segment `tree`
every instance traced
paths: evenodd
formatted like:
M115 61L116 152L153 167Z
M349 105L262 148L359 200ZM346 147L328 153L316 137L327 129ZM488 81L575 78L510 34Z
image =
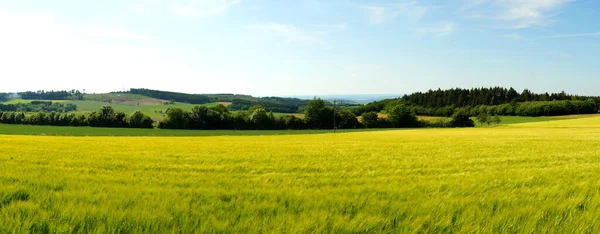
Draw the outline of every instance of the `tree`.
M126 118L126 121L129 127L134 128L153 128L153 124L154 122L150 117L143 114L142 112L138 111L134 111L130 116Z
M365 127L370 128L376 127L378 122L378 113L373 111L374 112L366 112L362 114L362 122Z
M125 120L126 115L122 112L116 112L112 107L108 106L103 106L100 110L91 113L88 119L89 125L95 127L127 127Z
M257 108L250 116L250 122L251 122L259 129L269 129L273 128L273 120L269 115L264 108Z
M189 119L190 121L189 113L179 108L169 108L166 112L166 116L163 120L159 121L158 126L159 128L170 129L187 129L189 126Z
M470 119L470 117L468 113L464 108L461 108L456 111L452 117L450 124L453 127L474 127L475 125L474 121Z
M483 112L481 113L476 117L481 126L483 126L484 123L488 123L488 126L491 119L490 115L484 112Z
M351 110L347 109L342 109L344 110L337 111L336 114L336 127L343 129L350 129L357 128L360 124L360 123L353 112Z
M305 124L304 120L293 115L286 115L288 116L284 116L280 117L280 122L281 122L285 125L284 128L287 129L301 129L305 128Z
M409 108L402 104L398 105L397 105L390 110L388 114L388 118L392 124L394 128L413 127L418 127L419 125L418 120L415 114L411 112Z
M500 116L496 115L492 117L491 118L491 122L495 124L495 125L499 125L502 121Z
M189 127L192 129L205 129L206 127L206 120L208 113L209 109L207 107L203 106L196 106L192 108L192 109L189 116Z
M266 109L263 106L259 105L255 105L253 106L248 109L248 113L252 114L253 113L258 109Z
M325 101L319 98L316 98L308 102L305 108L305 120L308 128L319 129L331 129L333 126L333 109L325 106Z

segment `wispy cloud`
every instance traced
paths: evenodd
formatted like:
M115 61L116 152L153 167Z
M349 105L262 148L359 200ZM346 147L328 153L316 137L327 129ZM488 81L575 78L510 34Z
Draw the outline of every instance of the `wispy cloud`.
M345 24L320 24L315 26L316 28L320 30L331 31L339 31L346 30L348 27L348 25L344 23Z
M503 35L507 38L515 40L520 40L524 38L521 34L517 33L513 33L511 34Z
M600 36L600 32L596 32L592 33L588 33L572 34L560 34L547 37L549 38L564 38L581 37L587 37L596 36Z
M439 22L425 25L418 29L417 28L417 33L422 36L428 36L439 37L447 35L454 33L457 27L456 23L447 21L441 21L443 22Z
M399 17L403 16L411 20L420 20L430 8L422 5L416 1L403 1L397 4L379 5L375 5L363 6L362 8L366 14L370 23L373 24L378 24L394 20Z
M485 63L496 64L503 64L508 62L508 60L500 59L488 59L487 60L483 60L481 61Z
M115 40L143 40L147 39L147 37L139 34L120 29L112 28L90 28L86 30L85 31L85 32L88 36L101 38Z
M460 10L468 14L465 15L469 18L485 18L503 21L508 27L513 28L545 27L551 25L554 21L554 17L561 12L565 6L574 0L465 0L465 4Z
M572 0L505 0L501 2L505 9L501 18L507 20L515 22L515 28L525 28L533 26L546 26L551 22L551 18L558 13L559 9Z
M249 28L258 32L266 34L270 36L283 39L286 43L293 44L304 45L308 45L325 44L323 40L320 37L320 33L307 31L299 28L293 25L288 24L274 23L266 23L264 24L258 24L250 25Z
M188 5L181 7L177 7L173 10L175 14L183 16L192 17L211 17L221 15L225 13L232 7L240 3L242 0L193 0Z

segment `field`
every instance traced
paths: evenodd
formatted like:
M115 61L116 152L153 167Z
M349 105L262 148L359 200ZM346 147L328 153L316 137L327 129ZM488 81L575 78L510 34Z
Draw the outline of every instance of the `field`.
M130 106L137 106L158 105L162 105L168 101L149 97L141 95L125 93L107 93L105 94L84 94L84 100L93 101L104 102L114 104L118 104Z
M198 136L250 136L273 135L291 135L314 134L319 134L332 133L332 130L180 130L158 129L113 128L77 127L49 126L21 125L0 124L0 136L5 135L26 135L49 136L171 136L175 137ZM390 129L340 129L335 132L339 133L377 131L385 131Z
M293 135L178 137L79 137L0 135L0 233L30 232L35 233L147 233L168 232L302 233L313 232L338 233L451 232L496 232L519 233L525 232L594 233L600 231L597 215L600 211L600 162L598 146L600 139L600 117L509 125L492 128L454 129L428 129Z
M162 119L163 115L157 112L161 111L164 113L169 108L180 108L186 110L191 110L195 106L216 106L218 103L211 103L200 105L189 104L183 103L177 103L170 105L139 105L141 106L133 105L128 105L109 103L97 101L73 101L77 105L78 111L83 112L90 112L99 110L103 106L110 106L114 109L125 113L130 114L135 111L138 110L154 119Z
M110 106L117 111L125 112L128 115L138 110L156 120L161 120L164 116L160 112L164 113L169 108L180 108L184 110L190 110L196 106L208 106L206 107L216 106L220 104L226 106L232 105L228 102L219 102L203 104L191 104L175 102L175 104L164 104L164 100L150 98L143 96L131 94L109 94L94 94L85 96L86 100L77 100L73 101L67 100L47 100L47 101L67 103L72 103L77 105L77 112L83 112L87 113L98 110L104 106ZM16 99L6 102L1 103L3 104L29 103L33 100L27 100ZM275 117L290 115L294 115L297 117L303 118L304 114L274 113Z
M110 106L117 111L123 112L129 115L134 111L138 110L156 120L164 118L163 115L158 112L161 111L164 113L168 108L180 108L186 110L190 110L195 106L215 106L219 103L211 103L199 105L182 103L171 104L167 105L163 103L156 103L156 99L141 99L137 101L141 102L139 106L137 104L129 105L137 100L135 99L127 98L128 101L113 101L111 104L105 96L97 95L92 97L97 100L77 100L73 101L65 100L50 100L54 102L71 103L77 105L77 112L90 112L99 110L102 106ZM17 99L7 102L3 104L29 103L32 100L24 100ZM107 100L105 101L101 101L99 100Z

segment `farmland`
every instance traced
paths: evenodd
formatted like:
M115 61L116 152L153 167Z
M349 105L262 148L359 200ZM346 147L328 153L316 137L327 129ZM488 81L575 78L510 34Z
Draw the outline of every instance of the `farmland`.
M493 128L396 130L294 135L180 137L79 137L2 135L0 143L0 232L154 233L159 232L240 232L244 233L347 232L530 232L534 231L567 233L598 232L600 225L594 221L600 209L600 161L597 143L600 139L600 117L507 125Z
M98 110L104 106L110 106L117 111L123 112L129 115L134 111L138 110L154 119L160 119L164 116L160 112L164 112L169 108L180 108L186 110L190 110L195 106L215 106L219 103L211 103L199 105L180 103L176 102L172 104L157 103L156 99L141 99L143 100L129 99L120 100L110 102L100 100L108 100L99 95L94 97L95 100L77 100L73 101L69 100L48 100L53 102L70 103L77 105L77 111L87 113ZM28 103L32 100L24 100L16 99L3 103L5 104ZM137 101L141 102L138 107ZM136 104L131 104L135 102Z

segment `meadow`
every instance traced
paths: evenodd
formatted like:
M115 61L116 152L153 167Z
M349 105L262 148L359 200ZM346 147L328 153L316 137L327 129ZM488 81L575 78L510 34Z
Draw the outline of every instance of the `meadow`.
M156 120L164 118L160 112L164 113L168 108L180 108L184 110L190 110L195 106L215 106L220 103L210 103L199 105L175 102L174 104L169 104L159 103L160 100L156 99L149 99L149 98L137 100L138 99L127 99L127 101L117 101L111 103L101 95L94 96L94 100L47 100L52 102L71 103L77 105L77 113L89 113L98 110L104 106L110 106L117 111L123 112L128 115L138 110ZM4 104L30 103L33 100L27 100L16 99L2 103ZM136 105L138 101L141 105Z
M491 128L372 131L325 134L250 136L166 137L81 137L0 135L0 233L174 233L207 232L228 233L313 233L468 232L497 232L520 233L524 232L593 233L600 231L597 215L600 210L600 162L598 146L600 139L600 117L508 125Z
M181 130L159 129L116 128L84 127L47 126L26 125L0 124L0 135L27 135L50 136L150 136L148 137L159 136L184 137L189 136L249 136L272 135L290 135L319 134L332 133L332 130ZM384 131L392 129L340 129L335 131L338 133L359 132L374 131Z

